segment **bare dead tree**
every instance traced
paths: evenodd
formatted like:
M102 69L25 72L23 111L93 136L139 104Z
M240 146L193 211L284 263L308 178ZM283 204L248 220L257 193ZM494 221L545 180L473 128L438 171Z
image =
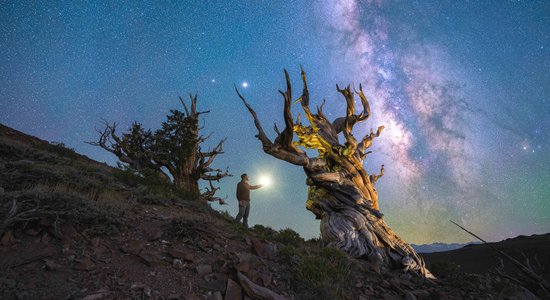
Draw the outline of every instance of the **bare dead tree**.
M302 124L298 118L295 122L291 113L292 89L288 73L285 69L286 91L280 91L284 99L283 113L286 126L282 132L275 125L276 137L274 141L270 140L263 129L256 113L235 86L236 92L252 116L258 132L256 136L262 144L263 151L272 156L303 168L307 176L308 196L305 207L321 220L320 226L322 239L329 245L340 249L354 257L360 257L392 269L398 268L419 273L427 277L433 277L425 267L423 259L414 251L412 247L397 236L384 221L379 209L377 192L373 185L384 173L384 165L378 175L369 175L363 167L363 162L374 139L380 135L384 127L379 125L376 133L372 132L359 141L354 136L352 131L355 125L368 119L371 115L371 108L361 86L352 92L350 85L343 89L336 85L337 90L346 100L346 115L330 122L323 112L323 104L317 108L317 114L311 111L305 71L301 70L303 85L302 94L298 100L309 123L308 127ZM311 158L297 146L318 150L319 156ZM355 111L355 94L360 98L362 109L357 115ZM339 133L343 134L344 144L339 143ZM298 138L294 142L294 133Z
M92 145L101 147L117 156L119 160L140 174L147 175L152 173L167 182L172 182L175 187L194 194L200 194L198 180L217 181L230 175L228 170L214 169L212 165L216 156L223 153L222 145L225 139L220 141L213 149L203 152L200 145L210 137L200 135L199 116L210 111L197 111L197 95L190 95L190 106L187 105L184 99L180 97L184 112L174 109L167 116L167 121L162 123L162 127L154 132L144 129L142 125L136 122L131 127L129 131L121 135L117 134L117 124L104 121L104 129L98 130L99 140L95 142L87 142ZM212 194L208 199L213 198Z

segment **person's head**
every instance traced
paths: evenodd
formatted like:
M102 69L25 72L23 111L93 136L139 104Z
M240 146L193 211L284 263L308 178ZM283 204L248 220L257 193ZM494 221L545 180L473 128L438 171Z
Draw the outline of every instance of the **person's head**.
M241 176L241 180L244 181L248 181L248 175L245 173L244 172Z

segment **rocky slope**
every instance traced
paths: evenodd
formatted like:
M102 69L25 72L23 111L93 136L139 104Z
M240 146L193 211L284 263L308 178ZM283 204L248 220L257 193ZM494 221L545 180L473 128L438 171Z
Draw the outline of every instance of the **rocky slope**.
M306 299L522 299L530 294L505 280L487 275L474 275L457 272L433 281L402 272L385 270L362 260L351 259L339 251L323 247L319 240L304 241L291 229L276 231L259 225L249 230L235 223L229 215L217 212L191 195L185 195L150 179L142 178L91 160L59 145L54 145L0 125L0 271L0 299Z

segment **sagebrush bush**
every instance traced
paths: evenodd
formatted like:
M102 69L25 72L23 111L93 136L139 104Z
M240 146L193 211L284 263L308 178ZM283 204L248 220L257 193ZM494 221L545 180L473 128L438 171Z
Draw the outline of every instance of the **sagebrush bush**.
M280 258L286 263L294 263L296 258L298 257L298 251L296 247L290 245L286 245L280 248L278 253Z
M34 220L38 220L45 217L57 221L62 220L72 223L81 230L93 233L115 233L127 223L126 214L126 210L115 203L99 203L83 194L61 192L49 192L42 189L28 189L21 191L7 193L0 201L0 217L1 215L5 222L14 199L17 205L17 211L13 219L10 223L9 227L20 227ZM25 217L20 219L16 218L19 213L25 213Z
M298 252L299 259L297 265L293 270L292 274L294 289L298 291L307 289L308 293L299 294L300 299L343 299L347 297L347 291L352 289L351 285L354 281L352 273L359 270L359 266L348 255L341 251L333 248L322 248L317 252Z
M296 232L290 228L286 228L279 231L278 232L275 236L275 240L283 244L288 245L298 245L303 242L304 242L303 238Z
M57 154L59 156L74 159L78 159L83 157L74 151L76 150L66 147L65 144L61 143L51 142L53 143L41 143L34 146L38 149L45 150L45 151Z
M453 262L444 261L446 262L436 262L432 264L430 270L435 276L440 277L451 277L455 275L459 275L460 269L460 265L457 264Z
M203 217L198 216L192 219L176 219L171 221L170 223L163 226L165 232L169 235L179 239L183 239L186 238L191 240L196 241L200 240L201 234L205 232L205 228L209 228L207 222Z
M250 229L260 238L281 243L285 245L289 245L296 246L305 241L303 239L299 234L293 230L289 228L284 229L277 231L269 227L257 224Z

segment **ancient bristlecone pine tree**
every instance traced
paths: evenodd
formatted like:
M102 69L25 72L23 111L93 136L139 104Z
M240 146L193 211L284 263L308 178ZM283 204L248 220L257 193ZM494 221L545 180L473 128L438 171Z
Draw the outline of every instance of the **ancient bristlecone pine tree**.
M201 145L208 137L200 136L199 116L210 111L197 111L197 96L190 95L191 105L189 109L183 98L179 97L185 111L172 109L160 129L153 131L144 129L140 123L134 123L128 131L120 135L116 133L117 124L105 122L105 128L99 131L99 141L89 143L102 148L116 155L120 161L126 164L128 168L142 175L153 175L167 182L172 182L176 188L198 195L200 193L198 181L203 180L209 181L210 189L206 188L206 192L201 194L201 199L209 201L218 201L223 205L223 199L213 196L218 189L212 185L212 181L218 181L224 177L231 176L228 172L212 168L212 163L217 155L223 153L222 146L224 139L213 149L205 152L201 151Z
M301 125L299 118L295 121L291 113L292 91L288 73L285 69L286 84L287 88L285 92L280 91L284 98L284 113L285 127L282 132L274 125L277 136L274 141L270 140L264 131L256 113L236 88L237 93L251 114L258 132L256 136L261 142L265 153L295 165L302 166L307 176L308 196L305 207L321 219L320 229L322 238L330 246L338 248L354 257L363 258L389 268L417 272L427 277L432 276L425 266L423 259L405 242L398 237L384 221L378 205L378 196L374 184L384 174L384 165L378 175L368 175L363 166L363 162L374 139L380 135L385 126L379 126L376 132L372 131L360 141L356 140L352 132L355 125L368 119L371 114L370 106L360 86L358 91L351 91L349 86L343 89L336 86L338 92L342 94L346 102L346 116L338 118L331 123L322 111L324 103L313 113L309 106L310 102L305 73L302 69L303 91L299 100L310 126ZM309 158L298 146L318 150L318 157ZM359 114L355 114L354 99L355 94L361 99L362 110ZM341 132L345 141L343 145L338 141ZM294 142L294 133L298 138Z

